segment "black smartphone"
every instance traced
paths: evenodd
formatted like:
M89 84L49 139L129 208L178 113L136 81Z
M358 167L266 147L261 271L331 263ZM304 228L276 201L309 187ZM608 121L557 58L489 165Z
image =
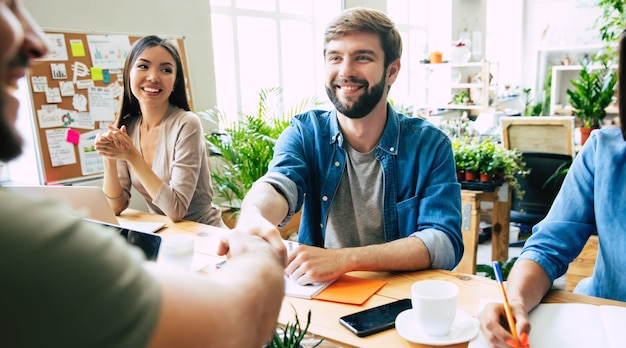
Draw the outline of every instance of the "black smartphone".
M143 251L148 261L149 260L156 260L159 252L162 239L162 236L152 233L147 233L128 229L121 227L97 221L85 219L86 222L100 225L120 234L128 243L138 247Z
M358 312L344 316L339 319L339 322L348 329L359 337L363 337L395 327L395 322L397 315L404 311L412 308L411 299L402 299L394 302L371 308Z

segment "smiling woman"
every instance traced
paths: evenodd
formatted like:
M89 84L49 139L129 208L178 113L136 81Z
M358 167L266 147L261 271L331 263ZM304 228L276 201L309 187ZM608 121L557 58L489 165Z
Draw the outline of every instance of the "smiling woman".
M181 58L175 46L167 40L156 36L147 36L135 42L127 56L123 72L124 94L120 112L112 127L96 138L95 149L104 159L104 180L103 189L117 215L129 206L131 185L143 196L151 212L165 215L175 222L184 219L218 226L222 225L220 209L212 204L213 193L200 119L191 112L186 97Z

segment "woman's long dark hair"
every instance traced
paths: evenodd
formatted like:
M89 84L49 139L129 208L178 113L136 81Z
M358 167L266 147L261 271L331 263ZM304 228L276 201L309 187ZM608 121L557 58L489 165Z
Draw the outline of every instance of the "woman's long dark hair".
M175 60L176 66L176 78L174 84L174 89L169 97L169 103L187 111L191 110L186 96L185 85L182 62L180 55L176 47L167 39L152 35L143 37L135 42L132 47L126 58L123 71L124 91L120 111L114 124L118 128L129 123L130 118L141 115L140 105L137 99L132 93L130 85L130 73L132 66L140 54L149 47L160 46L167 50Z
M626 31L625 29L619 39L619 60L617 78L617 96L619 115L619 120L620 126L622 130L622 136L626 142L626 78L624 70L626 67Z

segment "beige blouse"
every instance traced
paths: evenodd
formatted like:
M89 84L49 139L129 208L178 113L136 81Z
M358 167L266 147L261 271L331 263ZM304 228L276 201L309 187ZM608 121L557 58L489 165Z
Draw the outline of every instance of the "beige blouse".
M170 106L168 113L161 123L158 142L152 170L163 182L156 196L152 199L136 175L130 168L125 161L117 161L118 178L123 189L122 195L117 200L125 201L124 208L129 205L131 185L144 197L150 212L168 216L172 221L189 220L216 226L222 226L221 209L212 203L213 192L204 136L201 123L197 115L174 106ZM140 149L140 129L141 117L134 117L127 126L127 131L135 147Z

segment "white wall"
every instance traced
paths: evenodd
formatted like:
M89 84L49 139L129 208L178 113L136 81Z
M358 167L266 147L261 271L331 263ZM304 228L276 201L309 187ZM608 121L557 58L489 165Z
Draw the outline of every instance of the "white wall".
M24 5L43 28L48 30L85 31L139 35L148 35L152 34L168 36L184 37L194 110L203 110L215 106L216 101L213 55L211 29L210 0L185 0L181 1L161 0L108 0L104 1L84 0L65 0L61 1L41 0L23 0Z
M554 0L550 1L526 0L524 4L523 53L522 67L523 73L523 86L540 90L543 83L543 76L539 76L540 81L537 81L538 51L543 48L562 48L566 51L568 47L576 47L601 43L598 29L593 28L595 21L602 13L599 7L592 5L596 2L589 0Z
M386 2L387 1L375 0L343 0L346 9L347 8L360 7L364 7L376 9L380 11L386 12L387 7Z

